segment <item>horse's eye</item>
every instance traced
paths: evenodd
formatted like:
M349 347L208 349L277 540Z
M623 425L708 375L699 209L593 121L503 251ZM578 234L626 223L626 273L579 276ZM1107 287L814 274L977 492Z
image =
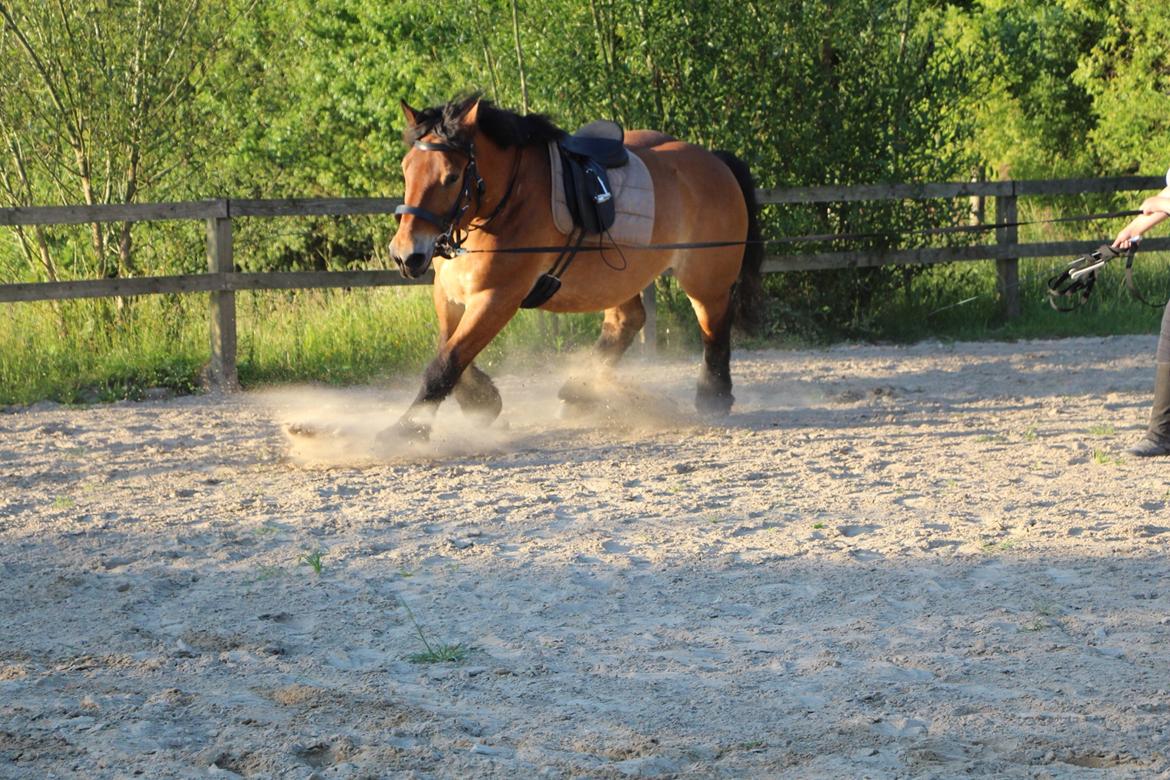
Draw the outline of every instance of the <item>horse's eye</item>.
M442 182L442 186L451 186L457 181L458 177L457 173L450 173L443 177Z

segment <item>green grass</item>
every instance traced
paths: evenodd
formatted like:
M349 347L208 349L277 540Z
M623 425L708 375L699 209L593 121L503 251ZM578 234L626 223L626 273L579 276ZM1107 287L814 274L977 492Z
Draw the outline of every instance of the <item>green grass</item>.
M1092 457L1095 463L1102 465L1124 465L1124 459L1113 453L1107 451L1094 449L1092 452Z
M0 404L22 404L48 399L66 404L143 398L148 389L159 387L182 393L194 392L201 386L201 372L208 360L208 305L204 295L142 297L120 313L109 300L0 305ZM436 322L429 289L393 288L344 291L246 292L237 294L238 372L244 387L311 381L340 385L375 382L397 374L415 375L436 354ZM558 316L556 331L543 326L536 312L521 312L479 358L484 367L536 350L585 346L595 339L601 323L597 315Z
M406 659L413 663L423 664L459 662L465 659L469 653L469 649L463 644L456 644L433 642L429 639L407 603L399 596L399 601L405 610L415 630L417 636L425 649L419 652L408 655Z
M112 300L0 304L0 404L21 404L46 399L68 404L142 398L151 387L186 393L199 389L201 371L208 358L208 307L205 295L143 296L119 311ZM436 352L436 322L429 288L403 288L237 293L239 374L244 387L307 381L344 385L415 376ZM1001 320L996 299L994 262L959 263L928 268L897 293L886 297L867 314L865 332L871 340L887 341L1051 338L1157 332L1161 313L1134 301L1119 285L1123 265L1115 261L1104 273L1090 302L1074 314L1060 314L1047 306L1043 282L1062 260L1025 260L1020 263L1022 315L1008 324ZM479 358L487 370L507 360L514 365L546 360L548 350L584 347L597 338L599 314L541 316L525 310L512 321ZM688 302L673 280L659 282L659 348L668 354L698 350L698 334ZM1170 253L1150 253L1137 256L1135 282L1151 300L1166 295L1170 273ZM745 346L793 346L793 338L781 331L767 338L742 341Z
M123 398L140 398L149 387L165 387L184 393L196 389L199 368L206 359L206 305L196 311L195 305L203 302L195 297L153 296L137 302L128 311L118 312L112 301L92 300L11 304L0 304L0 403L26 403L46 399L67 403L108 401Z
M306 552L299 556L297 560L297 564L309 566L318 577L323 572L323 560L325 553L323 550L315 550L310 552Z
M872 327L879 340L914 341L929 338L948 340L1010 340L1157 333L1162 311L1139 303L1122 285L1124 262L1118 259L1104 269L1087 304L1072 313L1057 312L1048 304L1046 280L1073 258L1023 260L1019 261L1020 318L1006 323L1002 318L996 290L995 264L991 262L956 263L928 268L872 314ZM1161 303L1170 292L1170 254L1153 252L1137 255L1134 268L1135 285L1148 300Z
M981 545L981 550L986 553L1003 552L1011 551L1016 548L1016 543L1011 540L1004 540L1000 541L992 540L985 540Z

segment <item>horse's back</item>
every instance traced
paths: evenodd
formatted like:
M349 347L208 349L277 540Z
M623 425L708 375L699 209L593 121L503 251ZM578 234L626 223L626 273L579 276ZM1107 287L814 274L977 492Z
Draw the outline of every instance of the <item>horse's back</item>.
M649 149L664 144L674 142L678 142L678 139L662 132L653 130L632 130L625 132L624 141L625 145L637 150Z
M743 241L747 231L747 205L735 175L729 167L711 151L654 130L633 130L626 133L625 142L647 165L654 183L656 220L653 239L655 243L671 243L705 241ZM722 254L734 259L736 266L743 247L733 247L729 251L699 250L698 254L710 259ZM693 252L678 255L694 256Z

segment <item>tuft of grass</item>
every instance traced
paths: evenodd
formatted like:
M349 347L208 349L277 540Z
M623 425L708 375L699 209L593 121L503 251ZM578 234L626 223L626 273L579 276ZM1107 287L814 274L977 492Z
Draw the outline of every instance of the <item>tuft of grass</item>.
M460 662L466 658L468 651L462 644L439 644L434 647L408 656L408 660L413 663L423 664L444 663L453 663Z
M406 656L411 663L424 664L459 662L465 659L470 651L464 644L433 643L429 640L408 604L399 595L399 601L405 610L425 650Z
M248 581L248 584L267 581L281 577L285 574L285 570L279 566L267 565L260 567L255 577Z
M1106 437L1115 435L1116 431L1112 424L1098 424L1089 428L1089 433L1094 436Z
M1102 465L1120 465L1124 463L1122 458L1110 452L1103 450L1094 449L1092 453L1092 457L1095 462Z
M992 540L985 540L981 546L982 551L986 553L1001 552L1005 552L1010 551L1015 548L1016 544L1013 540L1004 540L1000 541Z
M57 496L52 503L52 508L56 510L63 510L71 508L76 504L75 500L68 496Z
M297 560L298 564L310 566L315 574L319 576L322 572L323 568L323 559L325 552L319 549L302 554Z

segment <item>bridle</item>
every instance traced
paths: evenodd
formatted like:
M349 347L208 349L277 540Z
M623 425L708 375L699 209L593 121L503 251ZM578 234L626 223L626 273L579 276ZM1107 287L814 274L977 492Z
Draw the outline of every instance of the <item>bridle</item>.
M478 171L474 142L469 142L465 145L418 140L413 143L414 148L424 151L452 152L464 155L467 159L462 176L462 185L459 194L445 217L423 207L403 204L394 209L396 217L408 214L424 220L436 226L441 231L434 245L434 254L450 259L462 252L461 248L471 231L481 230L494 220L501 212L512 194L524 148L518 146L509 184L502 198L490 215L483 221L464 229L460 225L471 206L475 203L473 215L479 211L487 185Z
M1052 277L1047 281L1049 301L1053 308L1062 312L1072 312L1088 301L1097 280L1098 271L1115 258L1125 255L1125 276L1123 282L1137 301L1152 308L1164 308L1168 302L1152 303L1139 292L1133 280L1133 265L1139 238L1133 238L1127 250L1119 249L1107 244L1101 246L1096 250L1073 261L1059 274ZM1064 301L1070 301L1070 306L1061 306Z

